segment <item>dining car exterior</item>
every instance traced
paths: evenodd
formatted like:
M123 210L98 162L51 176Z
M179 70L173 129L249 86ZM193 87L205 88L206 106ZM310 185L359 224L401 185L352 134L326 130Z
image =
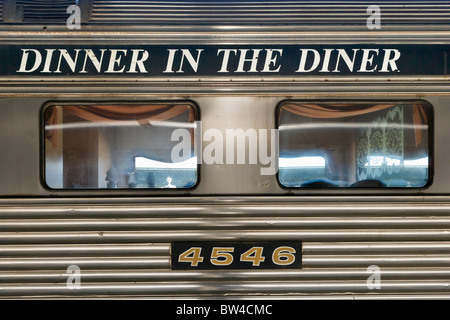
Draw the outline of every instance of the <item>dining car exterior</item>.
M447 140L450 133L450 91L448 71L450 48L450 1L341 1L333 4L328 1L214 0L185 1L63 0L2 0L0 28L0 171L0 298L296 298L360 299L369 298L449 298L450 274L450 151Z

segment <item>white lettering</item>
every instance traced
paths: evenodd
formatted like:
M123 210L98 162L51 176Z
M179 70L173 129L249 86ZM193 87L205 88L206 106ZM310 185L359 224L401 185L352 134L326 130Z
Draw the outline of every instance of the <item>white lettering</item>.
M239 314L246 315L244 314L255 315L273 314L271 310L268 309L272 307L272 305L261 305L261 306L250 304L248 305L221 305L220 308L220 314L223 315L237 315Z
M261 49L250 49L253 52L253 54L251 58L246 58L246 55L249 50L249 49L240 49L239 48L240 54L238 65L236 72L258 72L256 68L257 68L258 59ZM248 71L244 71L244 65L247 61L251 63L250 69Z
M125 66L123 66L120 70L116 70L115 68L116 66L120 67L121 59L122 59L122 55L119 55L118 57L118 53L123 53L123 56L126 56L127 52L127 50L123 50L111 49L111 54L109 63L108 68L105 72L106 73L123 73Z
M222 61L221 69L217 72L224 73L225 73L229 72L227 68L228 68L228 64L231 51L232 52L236 55L237 54L237 50L235 49L219 49L217 55L218 55L222 52L224 53Z
M384 49L385 54L381 70L378 72L389 72L388 67L390 67L391 71L399 71L396 62L400 57L401 55L400 51L396 49ZM391 59L390 56L393 51L394 55Z
M176 314L179 315L203 315L203 317L207 317L209 314L211 307L192 307L188 306L185 304L184 303L182 307L177 307Z
M137 67L139 68L139 72L147 72L143 62L147 60L149 56L148 51L141 49L132 49L132 57L129 69L127 73L137 73L136 68ZM139 60L138 57L140 52L143 52L142 56Z
M100 50L101 54L100 59L99 61L91 49L85 49L85 57L83 67L80 73L86 73L88 72L85 70L88 57L96 69L99 74L101 71L101 67L103 59L104 53L106 50L107 49L102 49Z
M178 51L178 49L168 49L169 53L169 55L168 57L165 71L162 72L165 73L172 73L174 72L172 68L173 68L174 59L176 51Z
M353 51L353 57L351 61L350 58L346 51L343 49L337 49L338 53L335 70L332 72L340 72L339 69L340 58L342 57L350 72L353 72L353 69L357 51L359 51L359 49L352 49Z
M21 49L22 53L20 65L16 73L29 73L37 71L43 73L73 73L86 74L93 71L97 73L148 73L150 57L149 51L142 49L96 49ZM375 49L371 48L361 49L334 49L330 48L320 49L304 48L299 50L300 56L296 73L329 72L337 73L344 72L372 73L377 72L399 72L398 63L402 53L397 49ZM257 72L274 73L284 69L282 63L283 49L218 49L217 56L222 55L220 62L220 68L216 73L253 73ZM195 49L197 53L195 54L187 49L168 49L167 60L165 69L162 73L183 73L190 68L195 72L201 71L201 61L204 49ZM265 57L260 54L265 50ZM231 58L233 53L237 57ZM290 74L288 69L286 75ZM104 53L109 51L109 55ZM213 75L209 73L204 75Z
M32 49L21 49L22 51L22 57L20 66L19 70L16 71L19 72L26 72L26 73L35 71L40 65L42 61L42 57L40 52L38 50ZM29 52L34 52L35 56L34 64L33 67L27 70L26 68L28 60L29 54Z
M373 59L375 55L378 55L379 51L378 49L362 49L363 53L362 59L361 63L360 68L357 72L374 72L376 69L377 65L373 66L373 68L369 70L367 68L371 65L373 64ZM371 52L375 52L377 54L372 54L369 58L369 56Z
M196 49L197 51L197 58L195 59L188 49L181 49L182 53L182 56L179 70L178 71L179 73L183 73L183 67L184 59L186 58L192 68L195 72L197 72L199 63L200 55L203 50L204 49Z
M75 49L75 56L73 60L72 58L66 49L59 49L60 53L57 69L56 69L55 73L61 73L62 71L60 70L62 59L63 58L72 71L73 72L75 72L76 68L77 58L78 60L78 55L81 50L82 49Z
M318 72L331 72L327 69L329 68L329 64L331 55L331 52L335 50L333 49L324 49L325 53L323 60L323 62L322 69Z
M281 56L283 52L283 50L281 49L267 49L266 52L267 52L263 70L261 71L264 72L279 72L281 65L279 65L277 69L271 69L270 66L272 63L274 67L275 67L277 60L277 58ZM274 52L278 52L280 54L274 57L273 54Z
M316 69L320 62L320 54L317 50L313 49L300 49L301 52L301 56L298 70L295 72L310 72ZM311 66L308 70L305 69L306 65L307 57L309 52L313 52L314 58L313 62Z
M50 66L52 61L53 51L54 53L55 49L46 49L46 58L44 63L44 67L41 73L51 73L50 68Z

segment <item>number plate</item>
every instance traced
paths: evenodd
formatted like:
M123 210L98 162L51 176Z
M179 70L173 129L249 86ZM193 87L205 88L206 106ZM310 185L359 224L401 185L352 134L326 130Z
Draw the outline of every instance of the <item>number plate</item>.
M171 266L172 270L192 270L243 269L301 269L302 265L302 243L299 241L294 242L290 241L278 241L276 242L174 242L171 246Z

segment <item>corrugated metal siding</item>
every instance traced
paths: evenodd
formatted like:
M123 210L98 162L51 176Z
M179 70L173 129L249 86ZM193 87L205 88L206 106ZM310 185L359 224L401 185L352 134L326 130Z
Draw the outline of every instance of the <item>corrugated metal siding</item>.
M25 23L44 23L48 22L55 23L66 23L68 17L67 8L71 5L77 4L77 0L4 0L0 0L0 22ZM9 9L9 13L3 11ZM6 21L3 21L4 16Z
M77 200L75 204L47 200L43 203L34 200L0 204L0 297L188 297L214 296L218 298L268 295L273 296L302 296L339 295L343 296L404 295L447 296L450 292L450 202L406 202L398 203L376 202L328 202L302 202L277 200L260 202L240 200L209 201L205 198L188 202L138 203L124 200L108 205ZM287 240L303 240L303 270L269 270L239 271L170 271L170 245L171 241L196 240ZM371 264L381 267L381 289L370 290L367 286L367 269ZM69 276L66 271L71 264L81 267L81 288L68 290L66 282Z
M76 0L60 0L56 1L50 0L16 0L16 5L23 8L23 23L45 23L46 21L57 22L61 22L65 23L70 15L66 13L68 6L76 4Z
M382 24L388 24L450 24L450 3L446 1L354 1L332 1L252 0L237 1L219 0L180 1L174 0L159 1L153 0L131 1L125 0L94 0L91 23L149 24L181 25L273 25L366 25L369 15L366 8L370 5L378 5L381 10Z
M382 25L446 25L450 23L450 1L398 1L393 0L371 1L354 0L350 1L278 0L192 0L188 1L176 0L93 0L92 14L88 23L97 24L145 25L156 25L175 26L184 25L188 26L203 25L239 25L248 26L253 25L260 26L269 25L310 26L334 26L338 25L365 26L368 18L367 8L371 5L378 5L381 10ZM76 0L16 0L16 4L23 7L23 24L38 24L47 23L65 24L69 16L66 12L67 7L76 3Z

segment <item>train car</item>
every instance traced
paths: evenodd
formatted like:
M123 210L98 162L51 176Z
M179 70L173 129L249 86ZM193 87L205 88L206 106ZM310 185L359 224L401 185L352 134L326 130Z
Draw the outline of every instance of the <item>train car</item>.
M448 67L450 48L450 1L396 1L198 0L140 0L3 0L0 28L0 178L0 298L22 298L291 299L449 298L450 290L450 155L447 138L450 134L450 97Z

